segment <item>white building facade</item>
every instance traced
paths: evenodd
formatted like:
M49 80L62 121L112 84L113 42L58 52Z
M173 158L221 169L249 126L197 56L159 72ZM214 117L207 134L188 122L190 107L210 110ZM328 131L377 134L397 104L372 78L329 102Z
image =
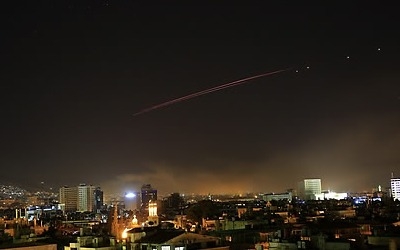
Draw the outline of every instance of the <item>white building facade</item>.
M96 187L91 185L81 184L78 187L78 200L77 209L79 212L92 211L93 211L95 199L94 195L95 193Z
M397 200L396 199L400 200L400 178L391 178L391 193L393 200Z
M62 210L66 212L91 212L96 211L96 191L101 190L91 185L81 184L76 187L69 187L65 186L60 188L59 193L60 199L59 199ZM102 196L101 199L102 201Z
M315 179L303 179L305 180L299 182L298 188L298 192L299 198L306 200L315 200L317 195L320 195L321 193L321 179L317 178L313 178Z

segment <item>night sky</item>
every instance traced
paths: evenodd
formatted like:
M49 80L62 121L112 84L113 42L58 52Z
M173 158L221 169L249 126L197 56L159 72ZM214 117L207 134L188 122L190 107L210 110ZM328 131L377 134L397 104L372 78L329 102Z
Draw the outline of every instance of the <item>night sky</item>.
M64 1L11 1L1 6L0 53L0 102L1 106L0 141L0 182L30 188L58 188L63 185L76 185L83 183L101 186L106 193L121 193L138 189L142 184L150 183L162 194L171 192L196 193L283 192L305 178L322 178L322 188L342 192L371 190L377 186L388 187L391 172L400 177L400 23L397 8L375 1L349 4L347 0L332 4L301 1L242 1L243 5L233 5L231 1L163 1L144 4L135 0ZM135 116L141 110L199 91L244 78L286 68L291 70L249 81L244 84L187 100Z

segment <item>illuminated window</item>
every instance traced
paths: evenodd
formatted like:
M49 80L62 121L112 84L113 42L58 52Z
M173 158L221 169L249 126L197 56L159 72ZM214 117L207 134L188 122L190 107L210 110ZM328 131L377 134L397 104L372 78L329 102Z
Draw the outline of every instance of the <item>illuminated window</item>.
M161 246L161 250L170 250L170 246Z
M184 250L184 247L182 246L178 246L180 247L175 247L175 250Z

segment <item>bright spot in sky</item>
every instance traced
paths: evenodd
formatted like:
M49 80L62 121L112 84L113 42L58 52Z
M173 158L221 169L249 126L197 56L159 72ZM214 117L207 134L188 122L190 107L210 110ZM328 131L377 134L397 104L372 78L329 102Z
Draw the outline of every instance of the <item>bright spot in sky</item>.
M125 197L128 198L134 198L136 195L134 193L130 192L126 194Z

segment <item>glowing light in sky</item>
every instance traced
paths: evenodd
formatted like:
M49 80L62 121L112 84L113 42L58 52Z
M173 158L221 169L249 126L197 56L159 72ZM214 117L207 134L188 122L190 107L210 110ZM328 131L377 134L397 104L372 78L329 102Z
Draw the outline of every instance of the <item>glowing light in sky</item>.
M128 198L133 198L137 196L133 193L131 192L130 192L126 194L125 197Z

